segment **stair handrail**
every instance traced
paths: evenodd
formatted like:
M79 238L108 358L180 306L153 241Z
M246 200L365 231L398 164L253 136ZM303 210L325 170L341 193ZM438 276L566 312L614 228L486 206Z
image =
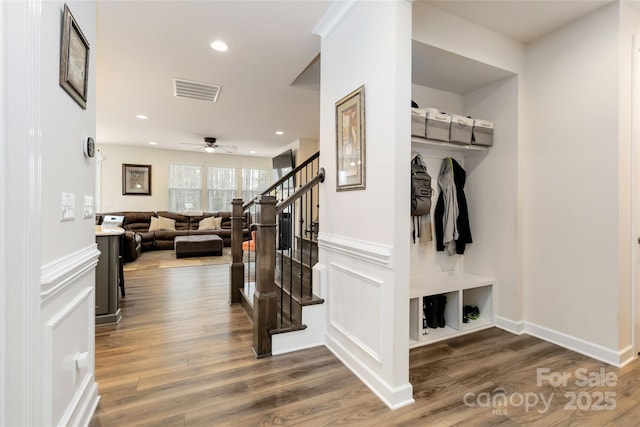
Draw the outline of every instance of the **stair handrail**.
M284 175L283 177L263 191L262 191L260 195L266 195L296 175L300 171L315 160L319 158L320 152L318 151L306 160L291 171ZM245 211L254 205L257 199L257 196L252 199L246 202L243 206L243 211Z
M325 171L323 167L321 167L316 175L312 178L304 185L296 190L284 200L276 204L275 210L275 214L277 215L309 191L313 187L319 183L324 182L325 176Z

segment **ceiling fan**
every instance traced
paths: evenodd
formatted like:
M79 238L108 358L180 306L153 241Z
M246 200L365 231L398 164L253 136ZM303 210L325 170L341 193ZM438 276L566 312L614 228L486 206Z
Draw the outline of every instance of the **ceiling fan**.
M239 149L235 146L227 145L221 145L216 143L217 138L213 137L204 137L203 143L180 143L186 145L196 145L200 146L199 150L204 151L208 153L220 152L225 153L234 153Z

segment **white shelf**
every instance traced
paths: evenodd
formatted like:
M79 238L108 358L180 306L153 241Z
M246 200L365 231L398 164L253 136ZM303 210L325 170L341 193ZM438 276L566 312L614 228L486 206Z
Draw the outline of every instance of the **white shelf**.
M437 275L410 277L410 298L417 298L426 295L431 295L484 286L492 284L496 281L492 278L466 273L451 273L445 272Z
M466 273L443 273L437 275L411 278L410 301L409 307L410 313L409 348L413 348L437 342L494 326L493 300L494 280L490 278ZM446 296L446 304L444 312L446 326L442 328L427 328L428 334L423 336L423 296L442 294ZM478 306L481 317L463 324L462 316L465 305Z
M488 319L483 317L477 318L479 319L471 320L467 323L461 323L461 332L465 332L478 330L494 326L494 322L493 322Z
M421 346L448 339L452 337L457 336L461 334L461 332L455 329L448 326L443 327L445 328L427 328L428 334L426 335L420 335L418 340L410 340L410 348ZM422 333L422 330L419 332Z
M412 136L411 139L412 144L415 144L433 149L441 150L449 152L454 152L461 153L464 155L471 155L485 153L489 152L489 147L474 145L469 145L455 144L442 141L432 140L420 137Z

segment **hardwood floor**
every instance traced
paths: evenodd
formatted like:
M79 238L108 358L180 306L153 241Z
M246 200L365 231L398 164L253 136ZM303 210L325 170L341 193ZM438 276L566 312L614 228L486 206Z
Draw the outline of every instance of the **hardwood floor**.
M529 336L516 336L495 328L413 350L410 354L410 376L416 404L392 412L324 347L256 360L252 354L250 324L241 306L228 306L228 265L130 271L125 273L127 296L122 302L123 318L120 325L96 328L96 373L101 401L91 423L91 427L130 426L226 426L287 425L323 426L346 425L364 426L535 425L625 426L640 425L640 366L637 361L620 370ZM570 374L565 385L554 386L555 375ZM580 384L581 373L577 368L592 376L589 386ZM537 381L537 368L547 368L549 376ZM573 396L576 410L566 409ZM600 376L609 375L607 384Z

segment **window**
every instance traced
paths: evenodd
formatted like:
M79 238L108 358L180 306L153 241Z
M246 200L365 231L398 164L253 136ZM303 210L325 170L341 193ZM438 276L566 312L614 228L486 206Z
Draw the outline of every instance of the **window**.
M169 210L174 211L201 210L202 179L200 166L184 165L177 165L173 164L169 166Z
M254 198L259 195L262 191L266 190L270 183L269 179L270 171L255 169L242 169L242 190L243 188L242 197L245 202Z
M231 211L231 201L236 196L237 188L235 168L213 167L209 167L207 177L207 186L208 210L214 212L227 211Z

